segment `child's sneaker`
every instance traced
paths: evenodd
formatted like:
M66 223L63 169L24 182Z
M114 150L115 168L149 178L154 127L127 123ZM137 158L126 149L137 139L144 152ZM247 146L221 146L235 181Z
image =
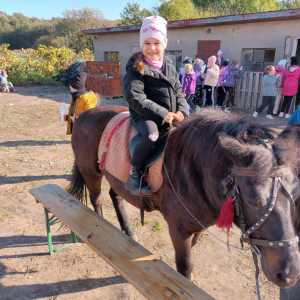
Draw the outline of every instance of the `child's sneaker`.
M291 114L286 114L285 117L287 119L289 119L291 116Z
M259 114L255 111L254 110L253 117L257 117L258 115Z
M284 117L284 113L282 112L280 112L279 117L282 118Z
M198 114L200 111L200 107L198 105L195 111L195 114Z
M226 108L225 107L224 112L229 113L230 112L229 108Z
M273 118L272 116L268 114L266 117L266 118L270 119L274 119Z

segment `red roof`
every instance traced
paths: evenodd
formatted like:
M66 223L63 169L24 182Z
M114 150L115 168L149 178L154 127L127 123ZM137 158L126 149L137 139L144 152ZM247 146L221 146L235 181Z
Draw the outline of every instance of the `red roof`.
M300 9L295 9L293 10L287 10L269 11L265 12L248 14L236 15L232 15L216 17L205 18L174 21L169 21L167 27L170 28L177 28L197 26L220 25L222 24L248 22L259 22L276 20L287 19L300 18ZM129 26L123 26L106 28L94 29L82 30L83 33L88 34L95 34L114 33L128 31L139 31L141 26L142 25L131 25Z

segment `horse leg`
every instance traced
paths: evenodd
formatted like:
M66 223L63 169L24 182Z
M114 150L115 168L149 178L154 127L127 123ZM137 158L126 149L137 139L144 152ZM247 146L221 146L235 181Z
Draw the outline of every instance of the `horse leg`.
M109 194L112 200L117 216L122 232L123 231L134 240L138 241L137 235L136 234L126 213L126 211L124 205L124 199L116 194L114 190L110 187Z
M193 247L197 244L200 234L201 233L195 233L192 240L191 247Z
M103 176L103 175L98 176L100 175L95 176L91 175L88 175L84 177L85 179L85 183L90 195L90 199L92 206L93 204L94 211L102 217L103 217L102 208L102 201L100 196L101 194L101 184Z
M192 269L193 271L194 263L191 252L192 238L193 240L194 235L186 232L181 232L178 230L174 229L170 229L170 234L175 251L175 256L177 271L190 280L193 280ZM169 227L171 228L170 224Z

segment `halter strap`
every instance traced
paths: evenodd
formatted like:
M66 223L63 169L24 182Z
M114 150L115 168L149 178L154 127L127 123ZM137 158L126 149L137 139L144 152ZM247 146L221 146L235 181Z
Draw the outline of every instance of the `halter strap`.
M287 240L274 241L261 239L255 239L250 237L251 233L252 234L262 226L273 211L275 204L277 200L278 188L279 182L281 186L289 196L290 200L292 200L291 195L287 191L281 181L281 177L292 172L290 166L277 167L273 168L267 173L261 175L261 170L257 170L250 168L244 168L234 165L232 169L232 174L230 175L229 186L226 186L227 192L234 184L235 176L239 176L244 177L244 176L255 177L269 177L273 178L272 196L267 209L261 218L252 226L246 229L246 225L241 206L242 200L238 187L234 185L235 192L234 202L235 208L235 212L237 216L242 231L241 242L242 245L245 242L254 247L259 253L259 249L255 246L276 247L291 247L297 245L299 239L296 235L294 238Z

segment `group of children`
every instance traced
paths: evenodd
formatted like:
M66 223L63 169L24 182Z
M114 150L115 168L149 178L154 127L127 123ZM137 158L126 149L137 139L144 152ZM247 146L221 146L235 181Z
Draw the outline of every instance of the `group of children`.
M273 119L272 115L278 115L282 118L284 117L288 119L291 117L291 107L292 101L298 92L298 88L300 76L300 69L298 65L299 63L297 57L291 57L291 63L288 69L284 69L287 62L285 59L281 60L276 67L270 65L266 67L267 74L263 78L263 98L261 106L253 113L253 117L257 117L259 112L262 112L268 105L268 109L266 118ZM282 94L283 96L283 102L282 99Z
M217 89L217 108L222 108L226 97L224 111L229 112L230 102L233 107L234 105L235 87L236 79L241 78L243 74L242 67L238 68L239 63L237 60L233 60L231 65L228 66L228 61L223 60L223 53L220 49L217 56L212 56L208 58L207 66L201 59L196 59L192 66L189 59L184 61L184 68L181 68L180 77L182 76L182 91L190 107L190 113L198 114L200 110L200 105L205 106L210 106L215 107L215 89Z

